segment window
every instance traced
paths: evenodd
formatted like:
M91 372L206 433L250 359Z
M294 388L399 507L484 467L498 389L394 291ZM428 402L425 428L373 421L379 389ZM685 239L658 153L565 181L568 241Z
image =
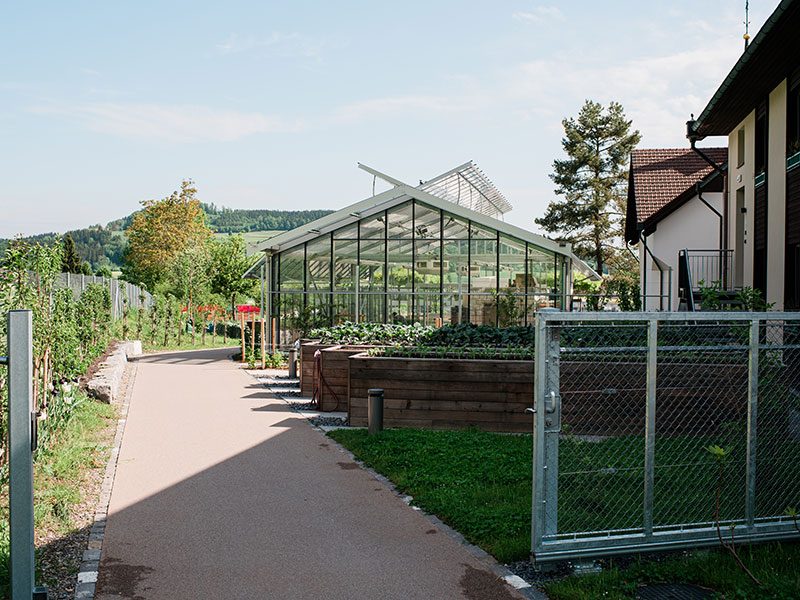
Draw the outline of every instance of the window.
M745 129L743 128L738 130L737 135L737 167L743 166L745 162Z

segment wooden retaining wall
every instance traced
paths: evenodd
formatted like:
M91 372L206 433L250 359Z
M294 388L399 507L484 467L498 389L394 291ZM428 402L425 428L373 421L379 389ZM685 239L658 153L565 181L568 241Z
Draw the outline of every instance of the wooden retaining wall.
M488 431L527 432L532 431L532 416L524 411L533 404L533 361L423 359L374 357L358 354L349 358L349 413L352 426L367 425L367 390L371 388L385 389L385 427L412 427L442 429L477 427ZM561 363L562 426L566 434L603 436L643 434L646 399L646 365L642 363L565 361ZM747 392L747 365L680 363L659 364L656 434L715 433L724 422L745 418Z

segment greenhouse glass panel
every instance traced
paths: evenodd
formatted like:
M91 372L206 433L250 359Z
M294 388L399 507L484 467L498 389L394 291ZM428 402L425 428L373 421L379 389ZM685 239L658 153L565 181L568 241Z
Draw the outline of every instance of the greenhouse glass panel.
M387 300L388 322L401 324L408 323L412 323L412 293L394 293L390 292L387 296Z
M498 322L500 326L520 325L525 324L525 303L526 283L525 279L526 257L526 244L518 239L501 234L499 249L500 288L497 302L498 308Z
M412 206L412 202L408 202L393 208L388 211L388 238L411 238L413 230L412 223L413 223Z
M304 290L304 247L301 245L281 253L280 258L280 290Z
M327 235L307 243L307 291L329 291L331 284L331 237Z
M354 223L340 229L339 229L334 232L334 239L349 239L354 240L358 238L358 223Z
M555 261L554 253L542 249L529 244L527 250L528 272L528 300L527 304L528 322L532 323L535 316L535 311L540 308L552 307L555 281L555 273L554 269Z
M470 252L470 321L475 324L486 325L497 325L497 313L494 295L497 289L498 264L497 259L497 231L473 225L471 229Z
M418 322L424 325L431 325L433 326L441 324L441 297L438 293L415 293L414 298L414 322Z
M443 245L443 265L444 276L442 288L443 292L443 321L455 324L468 321L469 317L467 308L469 288L469 240L444 240Z
M441 274L442 265L441 260L441 244L439 239L434 240L418 240L414 242L415 248L415 292L434 292L438 294L440 290Z
M385 320L386 296L382 291L378 293L367 293L361 292L359 295L359 322L383 323Z
M444 212L444 222L443 237L446 239L460 239L467 240L469 237L469 225L468 221L459 218L449 213Z
M307 313L309 320L317 326L326 326L331 324L332 320L332 315L331 306L332 301L330 293L309 293L307 296Z
M279 319L280 330L282 335L278 343L289 343L294 339L302 335L304 328L303 317L306 313L304 306L305 295L301 292L284 292L280 294L280 300L277 307L277 312Z
M336 291L355 291L358 272L358 242L355 240L334 240L334 287Z
M415 239L439 239L441 228L441 211L437 209L429 207L424 204L417 202L414 209L414 235Z
M384 272L385 268L385 255L386 243L382 240L362 239L360 242L360 292L383 292L385 280Z
M369 239L384 239L386 234L385 214L382 212L378 214L361 220L359 224L360 230L360 237L362 240Z
M399 292L404 291L412 292L412 279L413 273L412 268L413 242L410 240L390 240L387 242L388 252L388 291L395 291Z

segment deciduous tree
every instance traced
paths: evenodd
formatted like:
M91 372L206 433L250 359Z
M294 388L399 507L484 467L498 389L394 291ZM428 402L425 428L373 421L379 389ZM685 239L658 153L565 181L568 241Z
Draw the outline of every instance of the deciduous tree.
M211 251L211 291L220 294L231 302L232 310L237 295L252 294L255 288L255 281L251 279L243 279L242 276L254 261L246 256L246 244L244 238L240 235L230 235L221 240L214 240Z
M174 268L174 264L178 256L188 248L202 246L212 234L207 224L205 214L196 195L196 189L190 179L182 182L180 190L161 200L148 200L142 202L143 209L135 214L127 231L128 245L125 256L125 272L127 280L141 283L150 289L154 289L155 285L163 281Z

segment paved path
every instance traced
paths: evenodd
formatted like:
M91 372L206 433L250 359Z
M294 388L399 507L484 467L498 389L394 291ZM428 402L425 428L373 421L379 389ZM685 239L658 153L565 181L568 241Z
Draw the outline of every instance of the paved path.
M351 460L227 358L228 351L211 350L146 357L139 361L109 511L98 585L97 598L173 599L435 599L464 598L494 600L520 598L462 546L439 531Z

